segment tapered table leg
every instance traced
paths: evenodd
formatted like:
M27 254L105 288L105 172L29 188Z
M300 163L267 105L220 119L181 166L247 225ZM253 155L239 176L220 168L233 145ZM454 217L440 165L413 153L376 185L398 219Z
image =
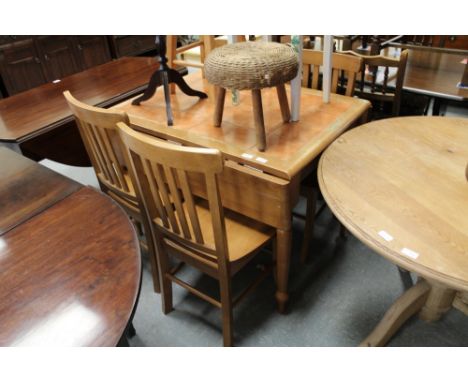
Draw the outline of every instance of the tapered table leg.
M276 249L277 253L276 265L277 279L277 289L276 294L277 308L280 313L284 313L286 309L288 298L289 298L287 289L289 272L290 259L291 245L292 233L290 229L287 230L277 229Z

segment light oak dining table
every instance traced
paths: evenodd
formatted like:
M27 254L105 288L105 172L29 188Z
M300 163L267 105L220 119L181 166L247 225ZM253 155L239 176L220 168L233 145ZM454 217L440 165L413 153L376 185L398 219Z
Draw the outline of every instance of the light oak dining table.
M163 92L159 89L153 98L136 106L129 100L112 107L128 113L132 127L145 133L180 144L191 146L216 148L221 151L225 159L225 170L218 179L223 206L276 228L277 236L276 278L277 282L276 300L278 310L284 313L288 299L288 281L292 234L292 210L298 201L301 179L313 170L313 162L328 145L349 128L366 120L370 105L368 101L332 94L330 104L323 103L321 91L303 88L301 94L301 114L298 122L283 123L275 89L261 89L266 132L267 150L260 153L256 148L256 139L250 93L240 92L240 103L235 105L229 99L231 92L227 93L222 125L219 129L213 125L214 109L214 88L205 81L200 71L187 75L186 80L193 89L204 91L209 95L205 100L187 96L178 91L171 95L175 126L167 127L166 122L165 105ZM191 178L192 187L199 196L205 197L200 179Z
M453 306L468 314L468 178L466 174L468 159L468 119L443 117L401 117L375 121L358 127L342 135L322 154L318 169L319 185L326 202L336 217L355 237L377 253L402 268L419 276L419 281L396 300L370 335L362 342L363 346L383 346L410 317L419 312L422 319L429 321L436 321Z

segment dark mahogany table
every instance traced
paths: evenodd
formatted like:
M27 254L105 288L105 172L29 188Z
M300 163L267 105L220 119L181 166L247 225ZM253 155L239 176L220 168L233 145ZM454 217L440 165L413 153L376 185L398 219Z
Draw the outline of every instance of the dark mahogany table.
M63 96L63 91L68 90L78 99L88 104L103 107L108 107L143 92L146 88L150 77L160 64L153 58L139 57L124 57L64 78L60 82L45 84L5 99L0 99L0 146L7 146L34 160L48 158L63 163L73 165L90 165L87 155L70 111Z
M119 343L129 323L139 291L141 268L138 240L132 225L123 211L111 199L99 192L87 187L83 187L5 148L0 148L0 285L0 346L114 346Z
M433 111L433 115L439 115L442 101L449 101L468 102L468 89L462 89L456 85L461 81L466 65L461 62L468 57L467 51L461 51L457 54L455 51L446 52L442 50L419 47L409 49L408 59L403 88L405 91L428 96L434 99ZM392 57L398 57L401 49L387 48L382 51L382 54Z

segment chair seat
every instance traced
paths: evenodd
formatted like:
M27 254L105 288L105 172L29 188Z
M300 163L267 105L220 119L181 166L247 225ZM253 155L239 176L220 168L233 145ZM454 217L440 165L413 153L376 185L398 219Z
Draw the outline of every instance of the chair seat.
M229 261L232 263L237 262L256 252L260 248L275 235L275 229L232 211L225 209L224 211L226 232L227 237ZM204 242L210 247L215 248L214 237L211 219L211 214L206 201L200 200L195 205L199 220ZM159 225L163 224L158 217L155 222ZM194 234L190 226L191 235ZM177 218L177 213L175 212Z
M232 211L225 209L224 212L228 247L229 259L233 263L253 253L261 247L275 235L275 229ZM199 214L203 236L206 242L214 246L214 241L213 232L211 228L211 212L201 203L197 203L196 208Z

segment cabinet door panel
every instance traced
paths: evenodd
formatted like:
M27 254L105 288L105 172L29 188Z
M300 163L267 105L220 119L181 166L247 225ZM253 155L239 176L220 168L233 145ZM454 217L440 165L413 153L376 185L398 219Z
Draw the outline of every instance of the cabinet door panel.
M128 35L126 36L113 36L113 38L115 53L117 57L128 56L134 56L142 54L154 49L156 49L155 42L155 36L136 36Z
M80 70L75 58L73 46L73 39L69 36L39 36L36 41L38 48L44 59L44 66L47 80L51 81L62 78L77 72Z
M76 39L77 54L82 70L105 63L111 60L111 57L107 40L106 36L77 36Z
M39 58L32 39L28 39L12 44L3 45L0 49L0 70L4 84L9 95L12 95L42 84L46 82L45 74L44 74L40 58Z

